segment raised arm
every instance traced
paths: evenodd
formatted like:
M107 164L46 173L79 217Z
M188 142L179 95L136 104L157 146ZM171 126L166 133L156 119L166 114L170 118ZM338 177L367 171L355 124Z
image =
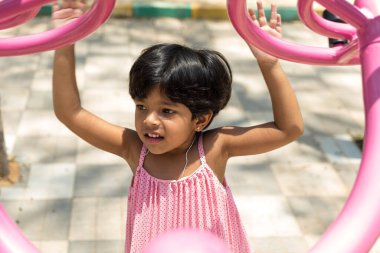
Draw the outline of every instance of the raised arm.
M282 68L278 59L259 50L252 46L249 47L256 58L269 91L272 103L274 121L266 123L261 125L243 128L239 127L230 127L222 129L221 134L226 150L227 157L245 155L249 155L266 152L272 150L289 143L299 137L303 132L303 121L299 106L294 92ZM253 10L249 10L251 16L255 23L273 36L281 36L281 17L277 13L275 4L271 7L271 17L268 25L261 1L257 2L258 13L258 17L254 14Z
M138 152L136 148L137 135L134 131L111 124L101 119L83 108L82 107L75 74L75 48L73 44L56 50L54 55L53 78L53 96L54 110L57 118L71 130L81 138L94 146L122 157L133 163L133 159L136 155L135 152ZM64 0L61 8L55 3L53 9L52 19L55 26L59 26L63 23L68 22L82 15L84 4L82 1L70 0Z

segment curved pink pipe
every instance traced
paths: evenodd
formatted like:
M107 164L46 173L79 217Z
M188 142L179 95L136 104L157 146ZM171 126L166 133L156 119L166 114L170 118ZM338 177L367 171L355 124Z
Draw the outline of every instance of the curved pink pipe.
M337 38L351 40L356 35L356 31L353 27L348 24L333 22L327 20L321 17L314 12L313 7L313 0L304 0L306 1L298 0L298 13L301 20L305 25L315 32L322 35L332 38Z
M28 54L45 51L52 50L72 43L85 37L91 33L106 21L106 20L111 14L115 4L115 0L95 0L91 7L83 16L64 26L39 34L0 39L0 56L11 56ZM29 0L30 3L35 1Z
M24 23L31 19L37 15L40 9L41 8L36 8L25 12L21 14L19 14L13 17L1 18L0 21L0 30L5 29L7 29Z
M337 16L338 16L347 23L350 24L356 28L359 29L365 28L368 22L368 18L357 8L357 6L350 4L348 1L344 0L315 0L322 5Z
M0 252L3 253L40 253L30 242L23 234L16 224L12 220L8 215L3 208L2 204L0 202Z
M16 15L21 14L27 11L30 11L34 9L39 8L43 5L53 2L55 0L4 0L0 2L0 17L5 18L15 17Z
M251 21L246 9L246 2L243 0L227 0L228 14L234 27L247 43L251 44L263 51L279 58L291 61L310 64L325 65L331 65L336 64L345 65L358 64L358 58L354 58L343 63L339 61L340 57L347 51L341 48L343 47L328 48L320 47L306 46L295 43L287 42L272 36L263 31Z

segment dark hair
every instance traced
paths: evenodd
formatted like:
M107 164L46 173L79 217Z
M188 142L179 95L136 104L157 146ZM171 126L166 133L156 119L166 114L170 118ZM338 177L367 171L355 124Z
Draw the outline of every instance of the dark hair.
M171 101L184 104L192 113L193 119L212 111L214 117L225 107L229 100L231 95L232 71L227 61L221 53L210 50L196 50L183 46L175 44L158 44L145 49L135 62L130 70L129 87L129 93L133 99L142 99L146 98L153 87L159 86L161 92L167 96Z

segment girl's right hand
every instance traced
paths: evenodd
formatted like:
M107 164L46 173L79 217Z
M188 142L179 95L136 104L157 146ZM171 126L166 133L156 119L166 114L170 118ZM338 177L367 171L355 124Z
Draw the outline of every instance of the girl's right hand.
M83 15L84 11L84 7L86 6L86 0L63 0L61 1L61 5L58 4L58 0L54 2L53 3L53 7L52 18L53 26L56 28L64 25L78 18Z

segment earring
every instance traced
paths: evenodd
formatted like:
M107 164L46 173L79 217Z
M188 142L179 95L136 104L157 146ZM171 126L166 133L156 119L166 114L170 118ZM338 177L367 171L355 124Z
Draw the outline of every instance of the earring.
M196 131L199 132L201 131L201 128L199 127L197 127Z

